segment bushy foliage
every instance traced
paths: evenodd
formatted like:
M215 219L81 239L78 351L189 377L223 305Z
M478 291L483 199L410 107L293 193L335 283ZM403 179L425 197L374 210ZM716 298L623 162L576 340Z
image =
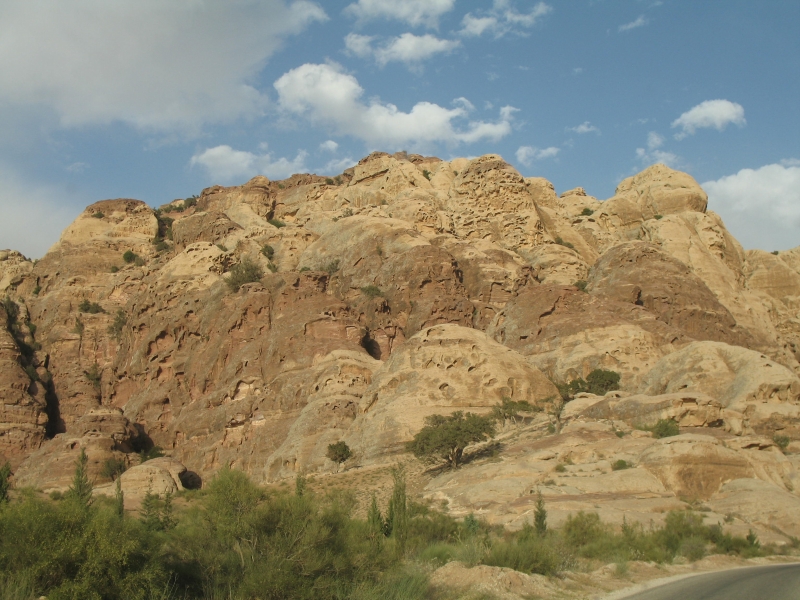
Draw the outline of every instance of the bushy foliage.
M522 418L522 413L529 413L540 412L541 408L535 406L524 400L518 401L514 401L507 397L503 397L501 403L492 407L492 414L496 420L504 422L511 421L516 424L518 420Z
M586 207L581 211L581 215L584 216L591 216L594 212L593 210L587 207Z
M100 219L104 218L105 214L100 211L98 211L94 213L93 212L92 217L99 219Z
M124 328L127 322L127 316L124 310L120 309L116 312L113 322L109 326L107 331L116 341L120 341Z
M556 385L563 400L566 401L572 400L578 393L589 393L604 396L607 392L619 389L620 374L612 371L600 369L595 369L587 376L586 380L579 378L575 379L570 382Z
M679 435L680 431L678 423L672 419L659 419L653 426L645 427L643 429L652 433L655 438L661 438Z
M0 469L0 504L7 502L9 498L8 493L10 486L11 466L7 461Z
M285 223L277 219L268 219L268 223L273 226L277 228L280 228L285 227Z
M586 287L587 289L588 283L588 282L584 280L578 280L573 284L578 290L583 292L587 292Z
M556 237L554 240L555 243L571 249L574 249L574 245L568 241L564 241L561 237Z
M613 471L629 469L632 465L623 459L618 459L611 464L611 467Z
M159 446L155 445L145 449L144 449L139 452L139 456L140 464L146 462L155 458L163 457L164 455L162 448Z
M264 245L261 249L261 254L271 261L272 260L274 256L274 252L275 252L273 247L269 245Z
M84 313L95 314L104 313L105 311L102 306L95 302L91 302L85 298L79 303L78 308L79 312Z
M115 480L127 469L127 465L123 459L111 457L107 459L103 464L101 472L101 476L108 479Z
M123 261L127 264L134 263L137 256L132 250L128 250L122 255Z
M383 296L382 290L378 287L374 285L369 285L360 288L362 293L369 298L374 298Z
M320 269L325 272L331 277L339 270L340 266L340 259L333 259L323 264Z
M231 291L237 292L243 284L259 281L264 275L263 271L259 265L253 261L249 257L245 257L236 265L231 269L229 275L225 281Z
M791 440L788 436L782 435L776 433L773 437L773 441L779 448L783 452L785 452Z
M457 468L462 458L465 448L471 444L481 442L494 436L495 429L492 417L457 411L449 416L433 415L426 417L424 426L407 445L408 450L423 461L430 462L437 462L444 461L452 467Z
M7 317L7 326L9 327L16 323L18 318L19 312L19 308L17 305L10 297L7 296L0 302L5 310Z

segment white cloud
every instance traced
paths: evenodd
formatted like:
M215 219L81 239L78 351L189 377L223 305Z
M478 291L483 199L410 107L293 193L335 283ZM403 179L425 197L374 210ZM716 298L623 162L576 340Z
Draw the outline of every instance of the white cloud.
M337 151L339 144L332 140L328 140L320 144L319 149L325 151L333 153Z
M13 170L0 164L0 181L4 182L0 188L0 213L3 217L0 221L0 249L16 249L29 258L40 258L59 238L61 233L91 200L59 186L25 181Z
M648 165L655 163L661 163L673 168L677 167L681 164L681 160L679 156L671 152L665 151L660 149L664 143L664 137L653 131L648 133L647 142L647 148L636 148L636 156L643 164Z
M262 112L267 98L249 83L287 36L301 32L309 23L327 18L321 7L309 1L265 0L260 1L202 2L195 0L116 0L110 3L94 0L38 0L6 0L0 3L0 100L19 107L34 105L53 111L65 127L120 121L150 130L195 129L207 122L221 122Z
M198 165L203 166L213 180L227 182L237 179L248 179L259 174L264 175L271 179L282 179L308 170L304 162L308 154L301 150L294 159L290 160L282 157L273 161L271 153L267 153L259 155L245 151L235 150L227 145L220 145L206 150L193 156L190 162L191 166Z
M555 157L560 151L560 149L556 147L549 147L544 149L540 149L530 146L520 146L516 152L516 157L519 162L526 166L531 166L534 161Z
M474 107L462 98L454 102L454 108L446 108L430 102L419 102L408 112L402 112L394 105L373 98L366 102L362 99L364 91L354 76L344 73L338 64L305 64L286 73L275 82L274 86L278 93L280 105L287 112L306 117L310 122L328 127L339 134L348 135L362 140L372 147L401 149L408 145L418 147L435 143L459 144L485 140L498 140L510 133L512 116L517 109L504 106L500 112L500 120L495 122L471 121L464 122Z
M353 166L359 161L353 159L350 157L339 159L333 159L330 161L317 172L322 175L338 175L348 168Z
M758 247L769 250L790 248L800 244L800 160L790 159L777 164L770 164L757 169L743 169L735 174L701 184L709 196L709 208L721 214L733 232L746 247Z
M633 21L619 26L618 31L623 32L627 31L647 25L650 21L643 16L645 15L640 15L637 19Z
M589 121L585 121L585 122L575 127L569 128L566 130L571 131L579 134L594 133L600 134L600 130L596 126L592 125Z
M366 21L376 19L386 19L403 21L414 27L423 25L434 28L438 26L438 18L453 9L456 0L360 0L346 7L344 12L354 17L360 21Z
M671 124L672 128L680 127L683 131L674 136L679 140L695 133L698 128L714 128L721 132L732 123L742 128L746 123L743 107L737 103L722 99L703 101L683 114Z
M468 12L462 19L462 28L459 33L466 37L477 37L490 32L497 38L502 37L511 32L523 34L523 30L533 27L540 18L552 11L552 7L543 2L537 3L530 12L520 13L514 8L511 0L494 0L492 8L477 15Z
M429 34L418 36L411 33L406 33L391 39L380 47L376 48L372 46L373 37L350 33L345 39L346 48L353 54L362 58L373 57L380 66L384 66L390 62L402 62L412 66L437 54L444 53L449 53L460 46L460 42L441 39Z

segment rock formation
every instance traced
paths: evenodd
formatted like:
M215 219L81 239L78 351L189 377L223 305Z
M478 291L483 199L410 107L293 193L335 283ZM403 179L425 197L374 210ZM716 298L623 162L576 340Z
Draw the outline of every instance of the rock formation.
M599 508L606 518L647 521L690 500L772 534L800 535L789 515L800 506L797 455L782 453L774 439L790 452L800 439L800 248L776 254L743 249L707 205L707 196L691 176L658 164L622 182L613 197L601 202L579 187L559 194L543 178L524 178L498 155L448 161L418 155L373 153L339 176L296 175L278 182L259 176L241 186L208 188L190 202L176 201L157 210L133 199L106 200L88 206L42 259L33 263L15 251L0 251L0 461L10 460L16 483L53 491L66 489L79 451L86 450L99 493L114 493L104 467L111 458L131 467L120 481L131 502L143 495L146 483L162 494L197 484L224 466L242 469L260 482L339 470L326 456L327 445L344 440L353 449L352 465L375 466L403 459L404 445L423 425L425 416L461 410L486 414L504 398L528 401L542 409L522 429L503 428L501 458L428 478L425 495L447 501L453 514L475 512L515 528L530 517L537 488L546 495L555 521L574 510ZM583 394L557 412L557 387L601 367L621 374L621 389L600 397ZM643 430L663 418L677 421L683 434L659 441ZM232 290L227 284L232 269L247 261L263 275ZM156 445L169 456L138 466L138 454ZM619 458L634 468L611 470ZM752 507L770 499L764 513Z

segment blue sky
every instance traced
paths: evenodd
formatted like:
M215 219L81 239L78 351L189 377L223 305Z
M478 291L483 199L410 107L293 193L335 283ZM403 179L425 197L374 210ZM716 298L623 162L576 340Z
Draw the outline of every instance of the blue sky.
M584 2L505 0L351 0L319 2L280 0L117 0L0 0L0 248L13 248L39 258L86 205L104 198L131 197L156 205L193 194L212 184L237 185L259 173L279 179L296 172L339 173L372 150L407 150L449 158L498 152L525 175L547 177L560 192L580 185L599 199L611 197L618 182L657 161L691 173L709 192L711 205L746 248L786 249L800 244L800 2L588 0Z

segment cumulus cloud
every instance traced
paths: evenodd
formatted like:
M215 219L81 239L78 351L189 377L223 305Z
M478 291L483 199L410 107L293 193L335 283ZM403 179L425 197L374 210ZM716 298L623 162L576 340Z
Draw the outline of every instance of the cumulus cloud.
M521 13L514 8L511 0L494 0L492 8L487 11L483 11L477 14L467 13L462 20L462 28L459 33L466 37L478 37L488 32L498 38L510 33L524 34L524 30L533 27L540 18L552 11L552 7L543 2L539 2L529 12Z
M325 151L333 153L337 151L339 144L332 140L328 140L320 144L319 149Z
M645 15L641 15L633 21L619 26L618 31L620 32L624 32L647 25L650 21L643 16Z
M59 238L61 233L92 200L62 186L26 181L8 166L0 164L0 180L3 184L0 188L0 213L3 217L0 221L0 249L12 249L20 251L29 258L41 258Z
M531 166L535 161L554 157L560 152L560 149L556 147L549 147L544 149L540 149L532 146L520 146L516 152L516 159L522 164L526 166Z
M305 117L313 123L327 127L339 134L352 136L374 147L401 149L407 146L419 147L436 143L458 144L487 140L497 141L510 133L513 114L517 109L503 106L498 122L468 121L468 115L475 109L466 99L456 99L453 108L446 108L430 102L418 102L407 112L400 111L395 105L373 98L367 101L363 100L364 90L354 76L344 73L338 64L305 64L286 73L275 82L274 86L278 93L280 105L286 112Z
M768 250L790 248L800 244L800 160L790 159L777 164L770 164L757 169L742 169L738 173L701 184L709 196L709 208L721 214L729 228L745 247L752 248L756 247Z
M348 168L354 166L358 161L353 159L350 157L346 157L341 159L332 159L317 171L314 171L322 175L338 175Z
M246 151L235 150L227 145L219 145L194 155L190 162L191 166L200 165L206 170L211 179L216 181L227 182L235 180L248 179L260 174L272 179L281 179L289 177L293 174L308 171L305 162L308 155L305 151L299 151L296 157L290 160L283 157L273 160L271 153L257 154Z
M389 40L380 47L372 47L373 37L352 33L345 37L345 43L347 50L353 54L362 58L372 57L381 67L390 62L401 62L411 66L415 66L437 54L449 53L460 46L460 42L441 39L429 34L418 36L411 33L405 33Z
M345 8L345 13L361 21L367 21L377 19L399 20L405 22L414 27L422 25L433 28L438 27L438 18L453 9L456 0L359 0Z
M732 123L742 128L746 123L744 109L740 104L722 99L703 101L683 114L671 124L672 128L680 127L682 131L674 136L679 140L695 133L698 128L713 128L721 132Z
M286 37L300 32L312 22L327 19L322 7L306 0L278 0L215 2L198 2L194 0L117 0L113 2L44 0L6 0L0 4L0 101L22 107L34 105L53 111L65 127L121 121L148 130L195 129L207 122L221 122L261 113L267 98L249 84Z
M665 141L663 137L657 133L652 131L648 133L647 144L647 148L636 148L636 157L645 165L649 165L655 163L661 163L673 168L679 166L681 160L679 156L673 153L661 149Z
M592 125L589 121L585 121L585 122L575 127L569 128L567 130L580 134L595 133L600 134L600 130L596 126Z

